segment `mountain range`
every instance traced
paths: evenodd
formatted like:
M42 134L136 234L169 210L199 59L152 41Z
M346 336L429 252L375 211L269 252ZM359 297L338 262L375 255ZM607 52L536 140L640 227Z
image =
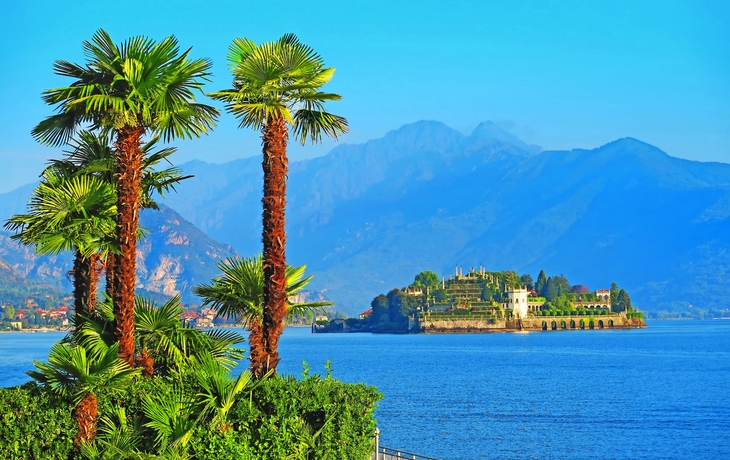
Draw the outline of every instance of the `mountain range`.
M378 139L358 145L340 145L325 156L291 163L288 187L288 258L293 265L306 264L315 277L310 286L336 302L338 309L352 315L367 308L374 295L411 283L415 274L427 268L447 277L457 267L485 266L490 270L509 270L536 275L542 268L550 275L564 274L572 283L588 285L591 289L606 288L614 281L631 293L634 303L646 310L720 306L729 285L730 245L726 236L730 227L730 164L705 163L672 158L654 146L627 137L591 150L549 151L525 143L490 122L483 123L467 136L439 122L422 121L399 128ZM249 256L261 250L261 158L253 157L222 164L193 161L180 165L186 174L195 174L164 202L180 214L177 236L189 233L187 241L222 241L215 255L234 252ZM158 292L186 291L193 279L211 275L200 267L214 266L213 259L183 258L184 244L175 269L158 262L139 277L148 281L169 274L166 282L140 281L145 288ZM7 213L23 191L0 195L0 213ZM197 276L186 274L195 267ZM182 228L185 219L193 225ZM152 247L170 247L153 242Z

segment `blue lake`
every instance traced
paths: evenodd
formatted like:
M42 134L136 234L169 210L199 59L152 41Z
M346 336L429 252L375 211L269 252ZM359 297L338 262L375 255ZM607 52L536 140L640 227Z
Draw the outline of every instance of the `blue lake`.
M324 373L324 362L331 359L334 377L351 382L363 382L377 386L384 396L376 413L384 445L444 459L515 458L569 458L573 459L646 458L730 458L730 321L650 321L648 330L618 330L442 335L312 334L305 328L288 328L281 340L281 372L300 375L303 361L309 362L313 372ZM61 333L0 334L0 386L16 385L29 379L22 372L31 368L33 359L44 359L51 344L62 337Z

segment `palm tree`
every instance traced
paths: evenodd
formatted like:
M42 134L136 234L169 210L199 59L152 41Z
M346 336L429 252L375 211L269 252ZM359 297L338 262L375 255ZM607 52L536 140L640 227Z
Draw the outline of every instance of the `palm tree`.
M43 101L56 107L57 113L45 119L33 129L32 134L40 142L54 146L65 144L80 124L89 124L92 130L100 129L115 132L115 172L117 191L116 241L119 251L115 264L117 276L115 280L114 299L116 335L120 343L120 357L132 366L135 358L134 339L134 292L136 272L136 238L139 219L143 156L141 148L145 134L160 135L165 142L175 138L192 138L206 134L214 125L219 113L215 108L195 102L195 91L202 91L202 82L208 79L211 62L206 59L189 60L190 49L181 53L176 39L171 36L159 42L140 36L131 38L116 46L105 30L99 29L89 41L83 43L86 65L80 65L61 60L54 62L55 74L75 79L69 86L47 90L43 94Z
M82 131L74 138L69 141L70 149L63 160L50 160L51 167L65 171L69 174L90 174L110 184L115 184L114 169L115 152L112 143L111 133L107 132L96 133L89 131ZM142 165L143 176L141 183L142 194L140 198L140 209L159 209L158 205L151 196L156 192L163 197L168 190L175 190L175 185L193 176L183 176L182 170L176 167L155 169L163 161L169 162L168 157L178 150L173 147L155 149L160 137L154 137L140 147L143 156ZM109 297L113 299L116 272L114 252L109 251L104 258L104 262L106 270L106 292ZM142 232L138 232L138 239L142 236Z
M213 279L211 285L200 285L193 288L193 292L203 299L203 305L210 305L217 310L217 315L231 317L246 327L249 332L249 340L251 368L254 378L260 378L267 374L270 368L263 335L264 301L264 273L261 255L248 258L233 257L219 262L216 266L223 274ZM292 316L312 311L332 304L328 302L292 303L287 300L304 288L314 276L304 277L306 266L296 267L288 266L286 272L287 316Z
M71 398L74 406L73 417L80 429L74 441L77 446L82 442L89 441L95 436L98 411L98 403L96 395L99 391L114 392L123 392L129 382L139 371L133 369L118 358L118 344L107 347L90 350L82 346L59 342L51 348L47 364L37 360L33 362L37 370L26 372L34 379L49 386L54 392Z
M73 270L75 322L78 326L81 315L86 317L94 307L96 288L94 275L97 255L108 250L108 244L114 229L114 216L116 212L114 191L110 184L91 176L68 176L64 171L54 168L49 168L44 171L41 182L34 190L29 201L27 214L14 215L5 224L5 228L18 233L10 237L19 241L23 244L35 246L37 252L43 254L55 254L64 250L71 250L75 253Z
M233 75L233 88L208 94L214 99L224 102L227 110L240 120L239 127L248 127L262 131L264 184L263 191L263 230L264 310L262 330L264 347L268 360L266 367L275 371L278 361L278 343L287 313L285 233L286 183L288 165L286 149L290 125L294 137L303 144L308 140L319 143L323 134L335 138L348 130L347 119L324 111L324 103L329 100L341 100L340 95L321 92L320 88L332 78L335 68L325 68L323 59L311 48L303 44L292 34L287 34L277 41L257 45L249 39L236 38L229 48L228 59Z

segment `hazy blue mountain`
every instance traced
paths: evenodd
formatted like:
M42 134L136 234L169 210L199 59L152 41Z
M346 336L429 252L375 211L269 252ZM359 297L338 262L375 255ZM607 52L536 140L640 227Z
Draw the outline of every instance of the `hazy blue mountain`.
M163 206L159 211L146 210L141 213L141 225L150 232L143 241L138 243L138 292L157 298L167 297L180 293L184 302L195 302L199 300L190 293L190 288L197 284L208 282L219 273L215 266L219 260L237 254L231 246L213 240L170 208ZM72 288L70 280L67 274L72 267L73 262L71 253L62 253L56 256L39 256L30 248L24 247L9 239L9 234L0 232L0 266L5 265L8 270L0 271L0 284L13 273L33 283L43 283L70 292ZM0 291L0 301L4 294Z
M549 274L565 274L573 284L585 284L592 289L607 288L613 280L630 291L635 304L646 310L721 306L730 284L730 164L682 161L638 140L625 138L592 150L546 151L528 145L486 121L467 136L435 121L420 121L360 145L340 145L325 156L291 163L288 190L288 256L292 265L307 264L315 277L310 287L322 291L349 315L366 309L374 295L409 284L416 273L426 268L448 276L458 264L466 269L483 264L492 271L509 269L535 276L543 268ZM178 211L182 217L167 209L156 219L142 217L152 232L148 246L141 245L140 286L158 293L186 292L190 285L213 277L215 260L236 250L244 256L260 252L262 174L259 156L218 165L197 161L182 164L184 171L196 177L182 183L164 203ZM48 282L63 276L68 263L20 263L34 256L23 251L9 257L0 237L0 257L32 279ZM10 199L1 194L0 203Z
M730 225L730 165L680 160L636 139L621 139L593 150L551 151L540 152L485 122L468 137L438 122L423 121L406 126L361 145L341 145L326 156L290 164L288 213L289 257L294 264L307 263L315 275L312 287L323 290L344 310L352 314L365 309L374 296L393 287L407 285L418 270L429 269L448 275L457 264L468 268L482 264L493 270L511 269L536 276L541 268L552 274L564 274L572 281L594 288L609 287L614 280L630 291L636 304L645 309L685 308L689 305L715 307L729 287L730 248L725 237ZM260 159L256 157L220 165L197 162L183 164L186 173L196 174L167 202L214 238L230 244L246 255L260 251Z

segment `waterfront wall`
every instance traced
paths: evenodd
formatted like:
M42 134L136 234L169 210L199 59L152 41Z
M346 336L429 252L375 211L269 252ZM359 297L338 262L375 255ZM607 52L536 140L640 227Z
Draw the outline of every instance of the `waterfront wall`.
M511 319L502 319L482 317L474 318L453 316L448 318L443 316L433 317L427 316L412 323L411 328L412 332L433 333L459 333L482 332L525 331L585 330L645 328L646 324L642 320L634 319L628 319L622 314L612 314L610 315L586 316L532 316L521 320Z

